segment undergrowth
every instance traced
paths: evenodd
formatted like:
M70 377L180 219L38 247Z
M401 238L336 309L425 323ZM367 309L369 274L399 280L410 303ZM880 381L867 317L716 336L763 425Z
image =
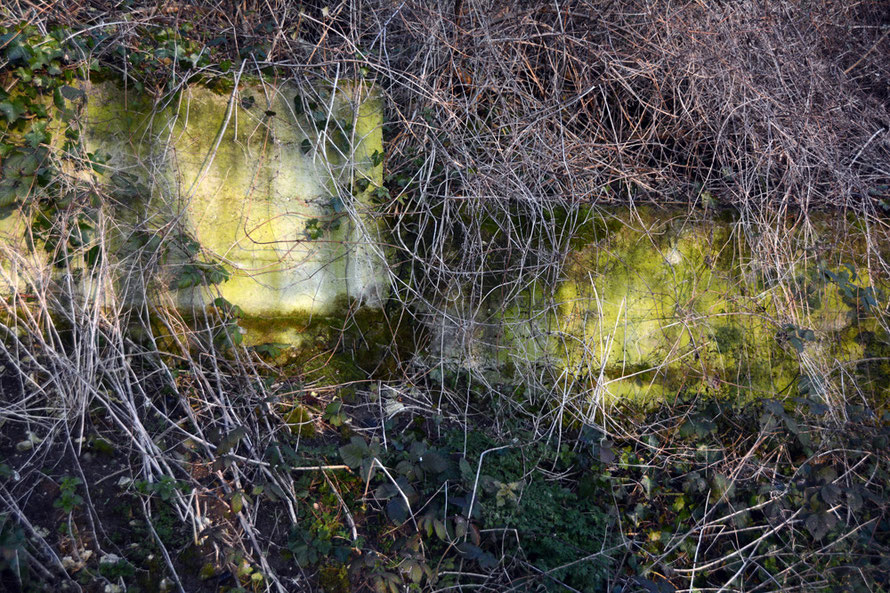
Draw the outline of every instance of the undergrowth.
M0 363L0 586L11 591L377 591L869 591L890 589L886 388L890 348L886 320L888 187L887 14L880 2L623 2L513 3L460 1L446 7L427 3L133 2L45 3L15 0L0 7L0 221L22 221L23 241L1 242ZM81 127L87 82L112 81L161 109L198 84L235 99L241 74L258 81L293 84L312 97L293 106L328 142L324 150L348 152L350 124L320 110L318 89L341 79L364 80L384 96L386 154L371 154L372 165L387 164L382 186L360 178L335 189L322 216L294 230L295 241L328 241L344 222L371 217L385 225L390 296L373 314L346 301L335 315L302 319L303 344L245 344L245 336L277 321L247 319L239 305L220 297L187 311L166 299L164 290L207 289L228 282L232 268L199 244L185 224L113 216L167 190L150 161L119 171L112 156L88 150ZM571 251L622 225L604 206L617 206L639 223L642 203L659 213L678 205L689 222L731 211L751 285L771 306L744 312L773 324L775 343L799 368L796 379L776 392L749 397L739 385L679 386L659 402L614 401L593 357L584 375L515 355L499 375L479 360L496 345L490 331L507 311L527 311L528 323L558 308L553 297ZM821 289L840 294L858 360L824 357L809 318ZM835 240L849 250L828 263L813 219L818 210L841 223ZM714 336L718 346L740 340L728 329ZM255 96L236 96L240 107L260 109ZM365 192L372 203L360 212L351 196ZM543 312L522 300L540 289ZM659 240L647 226L642 241Z

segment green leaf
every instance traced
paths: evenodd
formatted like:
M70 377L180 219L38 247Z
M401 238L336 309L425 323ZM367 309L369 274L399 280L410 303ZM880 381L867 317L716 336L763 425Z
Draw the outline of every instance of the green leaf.
M730 480L725 474L715 474L711 483L712 489L711 496L713 501L717 501L721 499L725 496L727 500L732 497L735 491L735 482Z
M382 500L389 500L397 496L399 493L398 487L394 484L390 482L384 482L375 489L374 494L375 498Z
M380 200L385 200L390 198L390 194L388 189L384 186L379 186L373 191L373 195Z
M683 510L686 506L687 501L685 496L682 495L677 497L671 507L675 512L679 512Z
M234 318L241 318L243 315L243 310L237 305L235 305L223 297L217 297L213 302L214 306L221 310L224 313Z
M616 463L617 457L613 449L614 442L607 440L603 440L598 445L598 457L601 462L608 465Z
M681 427L679 431L681 436L686 437L696 436L700 438L706 437L717 430L717 425L711 420L702 416L695 416L687 419Z
M422 455L421 464L424 470L436 473L441 473L447 470L449 466L448 460L438 453L434 451L428 451Z
M253 349L257 354L271 358L278 358L289 346L289 344L271 342L273 343L265 343L254 346Z
M354 185L356 193L360 193L365 191L368 187L370 183L370 180L366 178L360 178L355 181Z
M351 468L356 468L360 466L362 462L369 452L367 444L361 437L352 437L351 442L339 448L339 452L344 463Z
M176 285L177 289L184 289L200 285L203 280L203 276L195 265L185 265L179 274Z
M28 64L31 60L33 54L31 50L27 45L17 42L17 43L9 45L6 54L6 59L12 64L16 64L20 65L24 64Z
M235 346L241 345L243 341L243 334L241 330L242 328L234 323L227 326L226 330L232 342Z
M409 577L413 583L420 583L423 576L423 570L420 564L416 562L413 562L409 571Z
M325 409L324 416L323 414L324 419L334 426L339 428L343 423L343 418L341 414L342 402L339 400L335 400L328 404Z
M6 208L13 205L17 199L16 182L8 179L0 181L0 207Z
M848 489L845 493L846 495L848 508L854 513L858 512L862 509L863 503L863 499L857 490L853 489Z
M654 481L652 479L649 475L644 475L641 481L647 498L650 498L653 490L654 485Z
M15 122L24 114L25 110L21 103L18 101L13 102L9 101L0 102L0 111L4 116L9 124L11 124Z
M231 501L231 509L234 514L241 512L243 505L243 498L241 492L237 492L232 494Z
M776 400L766 400L764 403L764 409L771 414L776 416L783 417L785 416L785 411L782 403Z
M443 541L449 540L445 523L442 520L436 519L433 522L433 527L438 538Z
M463 542L457 546L458 551L467 558L471 560L475 560L479 558L483 554L483 550L477 546L469 542Z
M473 469L468 460L463 456L459 461L459 470L461 474L462 479L469 482L473 479L475 473Z
M86 98L86 93L81 89L67 85L65 85L60 88L60 91L63 97L71 101L81 100Z
M824 538L837 522L836 517L831 513L824 511L819 511L809 515L805 521L805 526L813 537L820 540Z
M200 250L200 243L187 235L181 235L181 246L189 257L195 256Z
M835 505L841 502L843 493L840 487L835 484L826 484L821 489L821 496L824 501L830 505Z
M409 510L404 500L401 496L390 499L386 506L386 511L389 518L394 522L400 524L405 522L409 516Z
M24 136L29 145L33 148L37 148L40 144L49 142L50 138L49 134L46 131L47 122L37 122L32 125L31 128Z
M237 446L237 445L247 434L247 430L243 427L238 427L223 437L220 442L216 450L217 455L222 455L227 453Z

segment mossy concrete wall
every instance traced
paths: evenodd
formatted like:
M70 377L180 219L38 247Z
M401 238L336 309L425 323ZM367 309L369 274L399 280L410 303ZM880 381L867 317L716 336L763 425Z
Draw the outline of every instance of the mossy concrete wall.
M382 154L382 103L371 88L360 84L344 84L318 92L329 120L323 129L306 114L294 110L300 98L298 88L257 83L240 86L237 92L220 92L198 85L185 88L170 103L150 109L138 104L135 112L119 88L106 84L92 91L88 127L95 148L119 154L120 166L127 167L133 153L138 154L136 173L154 181L150 201L141 205L139 216L157 228L176 220L201 244L202 257L221 263L232 276L213 290L180 291L176 298L182 306L198 305L217 293L252 316L285 316L328 309L343 295L376 306L388 291L375 223L364 217L370 191L382 182L382 163L373 163L372 154ZM370 182L362 192L352 189L359 178ZM345 133L349 136L337 145L331 138ZM136 149L116 149L126 142ZM119 126L129 119L135 126ZM144 137L133 139L134 130Z
M595 212L571 240L559 283L533 286L507 304L491 296L483 319L457 327L452 319L466 319L465 311L430 322L431 356L483 373L494 383L543 376L542 367L558 382L588 388L602 398L660 399L682 391L768 396L817 388L846 373L874 397L887 397L890 341L875 315L880 291L869 270L858 222L825 216L812 218L797 231L776 228L776 244L752 237L751 227L731 217L710 213L624 209ZM378 225L370 215L370 194L382 181L382 104L372 88L355 83L309 89L311 102L295 87L256 81L222 89L191 85L159 102L107 82L86 89L85 126L88 152L110 156L100 180L116 204L105 213L114 231L108 240L119 267L116 289L96 284L84 292L96 299L104 289L120 291L124 301L150 297L188 311L198 311L219 296L244 310L248 343L313 341L310 330L321 319L334 328L339 315L357 302L376 308L388 293L388 275ZM4 251L17 257L0 262L7 290L19 283L17 269L50 269L47 256L24 248L29 224L18 215L0 220ZM224 282L186 286L177 279L195 263L220 266L230 277ZM155 266L153 274L142 274L148 264Z
M559 383L589 390L603 401L625 399L656 401L686 391L724 396L762 397L813 392L842 375L870 374L856 379L877 399L889 395L890 378L862 363L877 355L867 336L884 335L869 298L882 299L866 266L866 247L845 235L850 223L827 216L810 220L808 232L784 233L784 252L769 253L753 245L744 225L731 217L688 212L616 209L600 212L579 230L569 248L561 281L554 286L535 286L510 303L488 302L488 313L471 336L441 318L431 323L439 355L460 366L470 367L494 383L542 376L542 368Z
M127 300L142 298L147 290L185 310L200 307L220 296L242 309L247 316L270 318L328 312L345 298L377 307L389 290L377 223L366 214L372 190L382 183L382 102L372 87L356 82L317 86L302 92L294 85L275 85L256 79L233 88L212 89L201 85L188 86L156 103L149 95L130 92L111 82L87 86L83 117L87 152L109 157L100 179L116 202L108 215L117 222L112 248L123 262L135 245L169 245L149 259L161 268L153 285L143 284L144 255L123 268L128 287ZM178 282L190 263L219 265L230 278L217 284ZM5 245L20 245L28 224L19 215L5 217L0 228ZM38 254L31 264L45 265ZM133 240L154 236L156 241Z

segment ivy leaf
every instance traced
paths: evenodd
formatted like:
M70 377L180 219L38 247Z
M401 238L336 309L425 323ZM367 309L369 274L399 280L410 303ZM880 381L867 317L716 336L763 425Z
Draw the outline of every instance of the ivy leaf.
M5 208L11 206L16 202L18 195L16 189L16 183L12 180L7 179L0 182L0 208Z
M364 192L368 188L370 184L370 180L366 178L362 178L356 180L354 184L355 193L359 193Z
M29 63L33 55L33 53L28 46L17 42L17 43L11 45L6 53L7 60L12 64L24 65Z
M383 482L374 492L374 496L381 500L389 500L395 497L398 493L398 489L395 485L390 482Z
M780 401L770 399L764 402L764 409L769 413L776 416L781 417L785 417L785 412L784 407Z
M223 297L219 297L213 300L213 305L226 314L234 318L239 318L243 317L243 310L237 305L235 305Z
M457 546L458 551L467 558L471 560L476 560L483 554L483 550L477 546L469 542L464 542Z
M700 438L704 438L717 430L717 425L711 420L702 416L694 416L687 419L681 427L679 431L681 436L686 437L696 436Z
M657 583L651 580L643 577L638 576L633 578L639 586L640 585L647 593L673 593L677 590L670 582L665 579L660 579Z
M471 482L475 474L473 469L468 460L464 457L462 457L459 462L459 469L461 474L461 478L467 482Z
M192 238L187 235L181 235L181 246L185 252L189 257L195 256L200 250L200 244L196 240Z
M409 577L414 584L420 583L423 575L423 570L420 564L416 562L413 562L410 568L409 573Z
M241 345L243 341L243 334L240 327L234 323L227 326L226 331L233 344L237 346Z
M712 479L712 494L711 498L715 502L723 498L730 499L733 495L735 491L735 481L731 481L725 474L716 474Z
M0 111L4 116L9 124L16 122L25 112L24 108L19 101L5 101L0 104Z
M62 96L67 99L71 101L75 101L87 98L86 97L86 93L81 89L67 85L64 85L59 89Z
M471 560L475 560L482 568L487 569L494 568L497 564L497 560L491 553L483 551L481 548L469 542L465 542L457 546L458 551L467 558Z
M388 188L383 186L379 186L373 191L373 195L380 200L385 200L390 198L390 194Z
M40 144L49 142L50 138L46 131L47 122L36 122L24 136L29 145L33 148L37 148Z
M863 504L863 499L857 490L851 489L846 491L847 505L850 510L855 513L859 512L862 508Z

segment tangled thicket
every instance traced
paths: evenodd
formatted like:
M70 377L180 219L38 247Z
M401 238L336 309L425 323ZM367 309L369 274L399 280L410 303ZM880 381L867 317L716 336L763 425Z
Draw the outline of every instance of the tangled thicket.
M481 376L437 371L435 343L393 344L389 355L409 354L369 381L350 376L333 386L324 363L347 342L368 343L354 328L328 328L320 340L331 352L314 352L289 376L235 342L237 310L219 305L189 326L172 307L133 311L111 295L83 303L67 297L56 272L31 277L33 294L15 294L0 309L0 424L4 452L23 442L12 466L0 463L0 584L25 588L24 566L36 588L91 572L101 584L134 583L146 590L160 586L189 590L216 585L285 591L320 583L329 592L344 584L393 591L404 583L498 591L588 587L612 590L805 590L871 586L887 573L886 431L880 419L846 401L841 384L829 410L807 398L794 415L776 402L742 407L694 401L619 417L563 413L566 399L553 402L553 377L529 374L521 387L544 395L532 405ZM198 2L9 0L0 7L4 27L28 25L44 36L54 30L83 53L69 58L133 85L162 102L186 84L229 77L234 69L310 87L318 80L365 77L386 95L387 196L371 213L389 226L393 295L384 312L392 327L409 317L440 321L464 337L463 354L470 358L490 325L531 286L555 286L574 235L597 209L606 206L735 210L752 255L765 274L791 269L808 247L808 215L817 210L857 213L868 277L886 280L890 186L890 5L887 1L573 1L548 3L459 0L445 5L419 1L291 2L287 0ZM79 233L77 200L46 213L44 234L69 260L93 248L60 235ZM108 534L129 527L130 538L151 542L151 558L131 554L92 568L77 550L130 550ZM553 543L540 533L580 507L585 517ZM98 287L109 285L116 272L104 256L89 271ZM64 526L59 535L45 532L46 489ZM310 440L322 424L328 438L347 423L340 448ZM8 62L0 64L5 92L25 80ZM33 188L81 187L59 166L58 179ZM112 221L97 215L91 228L99 247ZM106 479L105 454L123 481ZM118 496L130 506L120 518L111 501ZM134 70L133 54L157 57ZM56 459L70 476L57 481ZM358 530L373 532L364 549Z

